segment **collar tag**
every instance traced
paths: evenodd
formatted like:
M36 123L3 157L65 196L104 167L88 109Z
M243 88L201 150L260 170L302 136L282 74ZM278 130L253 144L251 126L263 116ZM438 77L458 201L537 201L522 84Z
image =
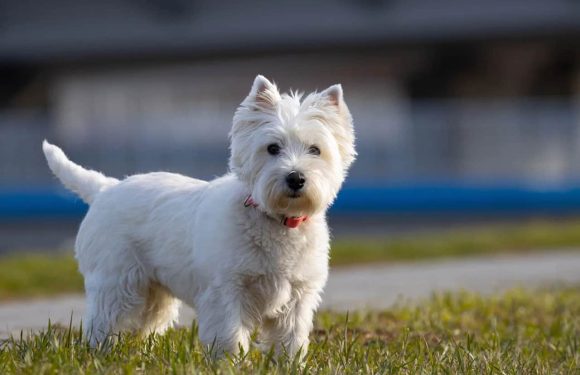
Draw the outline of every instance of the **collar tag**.
M281 224L290 228L297 228L301 223L305 222L308 218L307 216L296 216L292 217L283 217L281 220ZM252 198L250 194L245 200L244 203L244 207L251 207L255 208L259 206L258 205Z
M282 224L290 228L295 228L299 226L302 222L306 221L308 217L306 216L301 216L299 217L284 217L282 220Z

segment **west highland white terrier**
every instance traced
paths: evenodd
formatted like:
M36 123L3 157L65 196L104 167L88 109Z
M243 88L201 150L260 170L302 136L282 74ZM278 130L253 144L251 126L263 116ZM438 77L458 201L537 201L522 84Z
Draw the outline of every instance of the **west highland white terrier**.
M230 173L208 182L176 174L160 172L134 175L121 181L72 163L59 148L44 141L43 148L49 167L65 186L80 196L90 207L80 227L75 244L76 258L85 283L87 311L84 321L85 333L93 346L120 330L146 333L153 332L162 333L176 322L181 299L196 310L201 341L222 351L236 353L241 349L248 351L252 330L259 328L261 344L292 355L306 352L315 314L328 276L329 236L325 213L335 198L356 155L352 119L344 100L341 85L335 85L321 92L314 92L302 99L300 93L280 94L276 86L262 76L257 76L249 94L236 111L230 136L231 142Z

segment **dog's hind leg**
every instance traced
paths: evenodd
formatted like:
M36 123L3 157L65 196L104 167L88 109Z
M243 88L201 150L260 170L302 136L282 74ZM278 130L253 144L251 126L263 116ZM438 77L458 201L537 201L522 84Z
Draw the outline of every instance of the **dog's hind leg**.
M163 334L167 329L172 327L177 321L181 302L176 298L164 287L157 283L150 283L145 308L142 317L142 332L145 334L154 333Z
M99 288L90 288L86 286L85 288L86 300L86 311L83 323L83 331L85 337L89 342L91 346L95 347L98 343L103 342L108 335L112 332L113 326L112 322L109 318L110 314L107 314L104 307L107 299L106 292Z
M148 281L144 273L140 268L134 266L126 270L112 274L91 275L85 278L85 284L87 304L87 311L84 323L84 334L92 346L102 343L111 335L121 330L140 331L142 327L142 317L147 298L148 286Z

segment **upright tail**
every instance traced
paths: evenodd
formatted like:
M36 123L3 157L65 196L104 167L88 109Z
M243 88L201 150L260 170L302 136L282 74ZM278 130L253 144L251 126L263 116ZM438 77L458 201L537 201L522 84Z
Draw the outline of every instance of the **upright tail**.
M69 160L60 148L45 141L44 139L42 147L49 166L54 175L69 189L81 197L86 203L91 204L97 194L108 187L115 185L120 181L117 179L105 176L99 172L85 169Z

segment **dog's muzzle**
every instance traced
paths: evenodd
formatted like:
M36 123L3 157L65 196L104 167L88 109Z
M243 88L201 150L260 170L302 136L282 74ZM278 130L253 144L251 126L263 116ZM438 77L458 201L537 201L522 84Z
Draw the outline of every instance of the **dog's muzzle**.
M291 171L286 177L286 181L287 185L292 191L296 192L302 189L303 188L306 181L305 177L301 172L295 171Z

